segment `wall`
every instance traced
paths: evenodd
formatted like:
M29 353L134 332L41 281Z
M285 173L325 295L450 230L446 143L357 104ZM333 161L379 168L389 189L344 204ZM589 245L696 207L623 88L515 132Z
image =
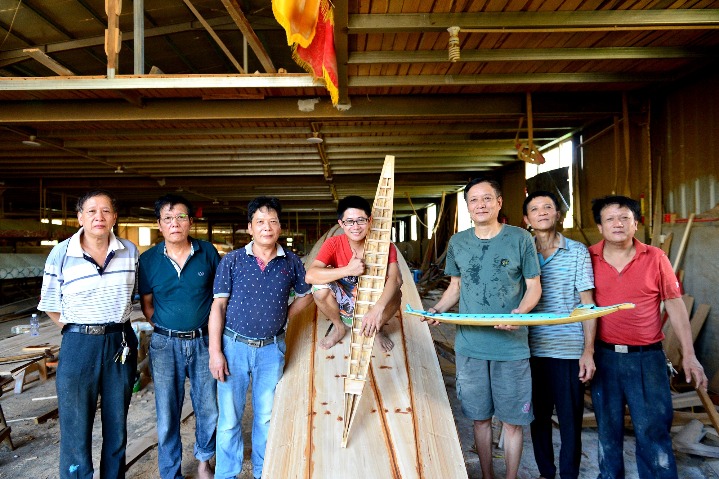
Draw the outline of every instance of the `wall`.
M656 139L653 143L652 154L656 163L661 162L662 174L662 185L666 211L677 213L679 218L686 218L691 212L700 213L714 207L719 199L719 95L716 87L719 82L719 71L707 76L697 76L700 80L669 93L665 102L655 109L652 116L652 137Z
M719 283L719 221L702 223L693 223L680 268L685 271L683 284L686 292L695 298L695 309L700 304L707 304L711 306L711 310L702 330L695 343L696 354L703 365L709 378L719 371L719 352L716 347L719 343L719 295L716 290ZM663 224L663 234L673 233L673 239L670 257L673 261L677 256L680 244L687 225L679 223L674 225Z

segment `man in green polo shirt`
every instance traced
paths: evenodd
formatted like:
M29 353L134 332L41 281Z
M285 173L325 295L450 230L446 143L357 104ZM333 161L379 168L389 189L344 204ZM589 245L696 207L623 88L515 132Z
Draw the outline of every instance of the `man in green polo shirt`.
M166 195L156 200L155 209L159 229L165 239L141 255L140 260L139 289L143 314L155 325L150 347L150 358L155 389L158 441L158 462L161 479L171 479L182 477L181 470L182 447L180 435L180 415L184 399L186 376L190 381L190 393L196 420L194 455L200 461L196 477L203 479L212 478L212 472L209 461L215 454L216 426L218 415L216 395L216 382L207 366L209 362L208 320L212 301L212 286L220 255L212 244L189 236L194 213L191 203L181 196Z

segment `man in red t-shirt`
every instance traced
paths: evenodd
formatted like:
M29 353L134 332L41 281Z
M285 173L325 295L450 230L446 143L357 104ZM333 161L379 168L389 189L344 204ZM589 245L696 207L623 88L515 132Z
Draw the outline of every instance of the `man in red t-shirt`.
M313 295L318 308L330 319L332 325L328 335L319 341L319 346L323 349L330 349L342 339L352 324L358 276L363 275L365 267L363 259L365 240L371 225L371 207L364 198L357 196L348 196L338 203L338 222L345 234L328 238L323 244L315 259L306 271L306 282L313 285ZM386 283L382 294L373 307L369 309L362 319L362 333L368 336L375 334L383 350L388 351L392 349L393 343L380 329L394 316L400 307L401 297L400 289L402 281L398 266L396 249L393 244L389 251Z
M637 467L640 479L677 479L677 474L670 434L673 413L666 362L661 342L663 338L660 304L663 300L672 326L680 342L682 351L682 366L688 383L693 379L697 388L707 388L707 378L695 355L687 311L681 298L678 282L667 257L659 248L645 245L635 238L641 208L636 200L622 196L607 196L593 201L592 210L603 240L589 249L595 277L595 302L600 306L629 302L636 304L636 309L619 311L599 318L595 351L596 372L591 385L593 403L598 425L600 478L624 477L623 451L624 411L628 404L636 435Z

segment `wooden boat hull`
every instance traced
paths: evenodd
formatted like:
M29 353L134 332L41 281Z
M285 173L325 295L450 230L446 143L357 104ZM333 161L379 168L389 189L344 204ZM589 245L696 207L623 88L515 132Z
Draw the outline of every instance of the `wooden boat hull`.
M557 314L536 313L524 314L469 314L447 313L431 313L427 311L415 310L409 306L404 310L405 314L418 316L444 323L459 325L474 326L514 325L519 326L548 325L555 325L579 322L600 317L624 309L632 309L636 306L630 302L615 305L600 307L589 305L577 308L568 316Z
M344 378L347 368L349 333L340 344L326 352L317 346L319 338L324 337L330 322L312 306L289 324L286 337L287 351L285 373L277 388L264 464L263 479L364 479L368 477L403 479L468 478L462 453L444 383L428 326L417 318L400 313L385 328L396 347L389 353L383 353L378 344L374 347L368 383L362 396L347 447L341 448L344 406ZM421 302L408 267L400 256L400 268L404 282L402 289L403 305L421 309ZM321 239L307 258L308 264L315 258ZM336 227L327 234L338 233Z

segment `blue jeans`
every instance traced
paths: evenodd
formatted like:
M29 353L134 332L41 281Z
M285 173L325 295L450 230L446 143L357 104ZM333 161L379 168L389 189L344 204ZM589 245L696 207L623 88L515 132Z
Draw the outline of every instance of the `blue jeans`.
M136 373L138 339L127 322L124 333L130 352L124 364L114 361L114 356L121 348L123 333L119 332L102 335L91 335L79 333L63 333L56 378L60 431L60 479L92 479L94 471L92 463L92 430L97 407L98 394L102 399L101 415L102 429L102 441L100 475L101 479L121 479L125 477L125 451L127 439L126 420Z
M677 479L677 471L670 434L673 413L665 355L662 350L622 353L618 353L598 345L595 351L596 372L591 385L593 404L598 425L599 447L599 479L623 479L625 475L623 455L624 417L625 406L628 404L636 438L636 454L638 474L641 479Z
M215 455L215 434L218 415L216 392L216 380L212 377L209 366L208 338L180 339L152 333L150 347L150 358L155 391L158 440L158 462L161 479L182 478L181 471L182 447L180 433L180 417L185 395L185 377L190 379L190 393L196 420L194 454L199 461L207 461Z
M217 381L217 392L219 408L219 417L217 431L217 453L215 475L216 479L233 478L241 472L244 452L241 425L248 386L252 383L252 404L253 414L251 459L254 477L261 477L276 385L282 376L284 365L286 348L283 336L275 342L258 349L223 336L223 350L230 374L224 382Z

